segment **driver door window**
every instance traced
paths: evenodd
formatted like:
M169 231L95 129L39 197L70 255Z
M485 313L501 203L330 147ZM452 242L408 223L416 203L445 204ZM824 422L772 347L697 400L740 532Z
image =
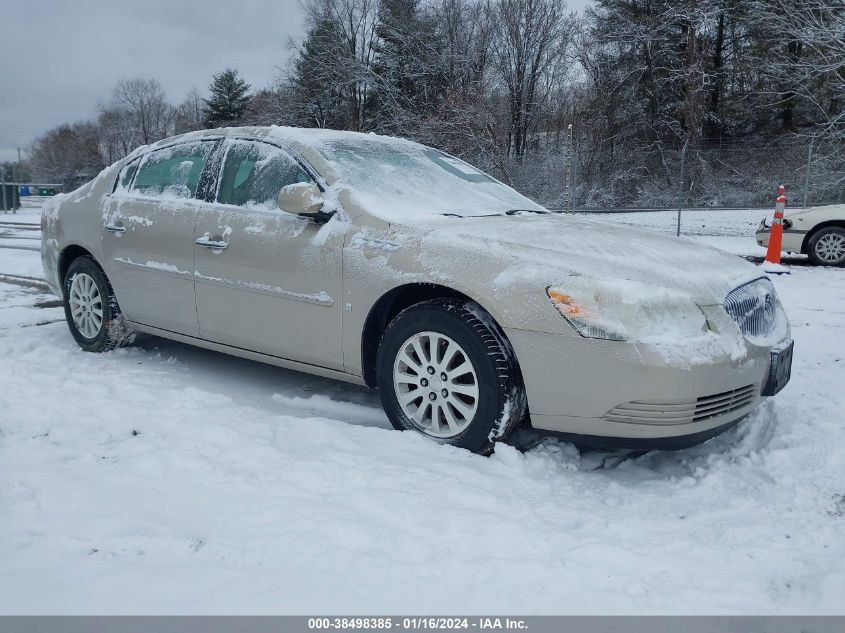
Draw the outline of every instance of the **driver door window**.
M309 175L300 165L283 151L273 146L255 142L237 141L231 144L226 154L217 193L217 202L251 209L272 210L278 209L276 201L278 193L284 186L301 182L311 182Z

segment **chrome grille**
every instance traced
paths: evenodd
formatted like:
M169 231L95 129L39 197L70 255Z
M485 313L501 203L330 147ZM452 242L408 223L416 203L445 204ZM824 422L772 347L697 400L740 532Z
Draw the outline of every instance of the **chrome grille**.
M769 279L759 279L737 288L727 295L723 305L726 311L737 324L741 332L747 336L764 336L768 334L774 329L777 316L777 301L774 287Z
M664 425L683 424L701 421L735 412L752 404L756 400L757 385L752 384L740 388L687 401L632 401L618 405L604 415L605 419L616 422L656 425Z

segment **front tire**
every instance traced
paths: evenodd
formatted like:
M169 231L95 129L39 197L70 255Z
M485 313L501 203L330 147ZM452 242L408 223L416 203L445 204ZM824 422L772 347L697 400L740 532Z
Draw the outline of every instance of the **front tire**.
M393 426L400 430L415 430L438 441L483 454L491 452L495 441L505 439L526 414L526 399L519 368L511 347L498 326L476 303L450 299L436 299L411 306L395 317L386 330L380 345L377 360L377 379L382 404Z
M842 266L845 262L845 229L833 226L823 228L813 233L808 242L807 249L809 259L814 265L825 266Z
M63 302L66 319L71 334L83 350L93 352L104 352L129 343L134 339L134 334L125 324L110 284L97 263L90 256L81 256L74 260L68 268L63 281Z

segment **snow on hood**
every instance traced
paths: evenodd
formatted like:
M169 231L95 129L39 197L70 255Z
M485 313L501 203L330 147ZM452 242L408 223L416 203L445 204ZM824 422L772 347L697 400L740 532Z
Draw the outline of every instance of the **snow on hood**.
M527 281L542 286L560 283L573 274L600 278L623 279L684 292L701 305L721 304L731 290L763 275L755 266L734 255L684 239L558 214L520 214L522 215L467 218L444 218L437 220L425 239L429 251L438 259L447 256L445 249L461 249L477 252L480 257L494 255L505 261L505 267L494 271L493 283L500 286L524 286Z
M475 216L494 214L516 209L542 211L543 207L473 166L441 151L409 140L372 134L286 128L272 128L273 134L296 147L323 176L332 189L347 192L356 207L365 209L368 214L390 223L416 223L440 215Z
M787 208L785 212L785 217L791 217L809 214L814 214L818 213L823 214L838 214L845 218L845 204L830 204L832 205L827 205L804 208L791 209ZM765 219L770 221L770 217Z

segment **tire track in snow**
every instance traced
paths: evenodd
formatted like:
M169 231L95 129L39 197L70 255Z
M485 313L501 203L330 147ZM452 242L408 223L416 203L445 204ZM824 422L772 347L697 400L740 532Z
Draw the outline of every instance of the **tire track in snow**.
M0 273L0 281L20 286L32 288L46 292L50 292L46 281L34 277L5 273Z

